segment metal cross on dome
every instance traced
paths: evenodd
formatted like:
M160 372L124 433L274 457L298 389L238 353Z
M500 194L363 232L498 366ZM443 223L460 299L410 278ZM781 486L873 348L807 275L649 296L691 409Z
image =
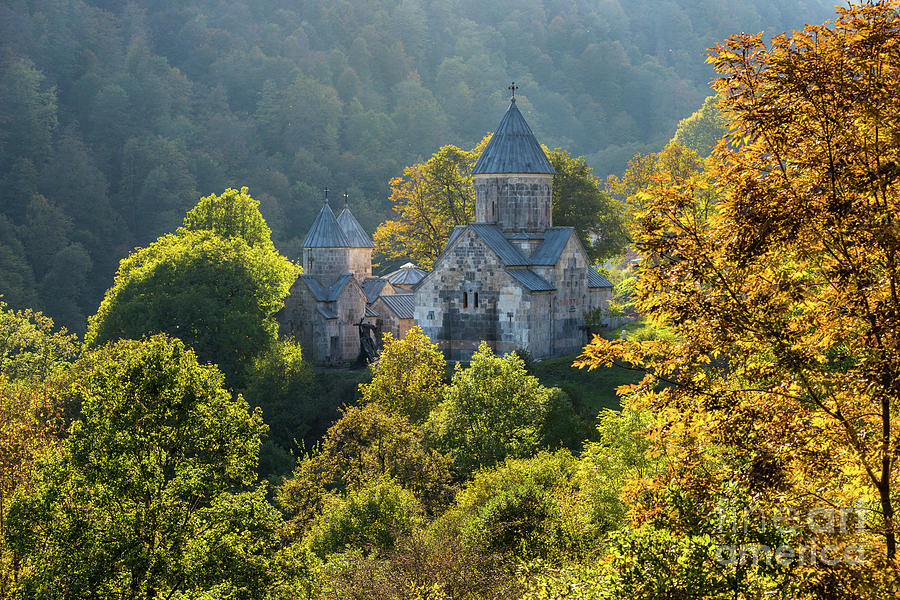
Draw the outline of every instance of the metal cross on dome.
M328 194L330 190L326 187L323 191L324 191L324 200L327 204L328 200Z
M511 89L512 95L511 99L514 103L515 99L515 93L518 88L519 90L519 87L515 84L514 80L508 88L510 91Z
M349 200L350 194L345 192L343 195L343 196L345 203L346 206L349 206Z

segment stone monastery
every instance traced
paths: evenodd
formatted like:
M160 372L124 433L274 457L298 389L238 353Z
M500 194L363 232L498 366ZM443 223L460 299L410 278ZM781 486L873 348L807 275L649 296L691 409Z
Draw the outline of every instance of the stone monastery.
M415 323L452 361L468 361L483 339L498 354L526 348L538 360L577 351L590 339L585 315L608 304L613 285L593 267L573 227L552 227L552 185L554 170L513 99L506 113L473 169L476 198L475 222L456 227L429 273L408 263L385 277L372 277L372 241L346 206L337 218L326 200L302 244L302 271L278 315L281 334L298 339L312 359L321 363L337 364L357 361L362 353L375 358L384 332L401 338Z

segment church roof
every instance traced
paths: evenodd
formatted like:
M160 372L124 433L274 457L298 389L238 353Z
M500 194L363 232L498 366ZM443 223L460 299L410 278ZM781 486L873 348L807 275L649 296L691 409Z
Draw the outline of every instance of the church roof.
M474 174L514 173L531 174L551 174L555 172L547 157L515 103L514 99L478 160L472 172Z
M605 277L592 267L588 267L588 273L589 283L588 287L593 288L611 288L615 286Z
M504 235L496 224L471 223L467 226L472 229L485 243L489 248L497 254L505 266L528 266L530 262Z
M327 289L312 275L300 275L298 279L304 283L318 302L332 302L336 301L345 287L354 276L349 273L345 273L340 275L336 282Z
M319 247L353 247L344 234L341 227L338 222L327 201L326 201L312 225L303 242L302 247L308 248Z
M398 285L414 285L424 278L427 272L418 268L414 263L406 263L397 270L385 276L390 283Z
M566 244L574 231L574 227L552 227L545 230L543 234L544 239L534 251L530 259L530 263L534 265L548 266L556 264Z
M530 269L503 269L510 275L530 291L551 291L556 289L555 287Z
M369 277L364 280L361 286L366 297L368 303L374 302L381 293L388 281L388 279L383 277Z
M385 305L401 319L413 319L415 310L414 295L409 292L404 294L395 294L379 296Z
M349 243L350 247L359 248L373 248L374 246L371 240L365 231L349 210L349 207L345 207L337 218L337 221L345 237Z

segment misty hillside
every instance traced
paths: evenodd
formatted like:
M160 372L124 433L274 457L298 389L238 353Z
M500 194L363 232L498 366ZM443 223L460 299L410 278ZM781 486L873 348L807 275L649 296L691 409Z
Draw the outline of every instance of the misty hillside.
M620 171L632 153L657 150L672 134L677 122L701 106L713 73L702 57L704 49L739 31L776 33L828 18L831 2L802 0L787 6L778 1L616 0L423 1L411 0L331 1L101 0L11 0L0 6L0 289L9 305L41 308L72 329L82 331L126 251L177 227L199 197L245 184L259 201L280 250L292 258L321 199L321 187L350 192L355 213L369 230L387 215L388 180L448 142L469 148L495 126L506 107L507 86L513 78L519 86L520 106L541 142L586 156L599 176Z

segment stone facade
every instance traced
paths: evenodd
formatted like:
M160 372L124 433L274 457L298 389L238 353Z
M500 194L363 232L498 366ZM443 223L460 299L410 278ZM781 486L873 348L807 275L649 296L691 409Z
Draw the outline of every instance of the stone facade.
M371 241L347 208L336 218L326 202L304 241L301 258L304 270L278 316L282 334L298 338L313 361L332 364L356 361L362 352L371 359L377 357L379 341L385 332L401 339L415 323L452 361L468 361L483 340L499 355L523 348L539 359L575 352L590 340L585 317L597 308L608 306L613 286L594 269L573 227L552 227L553 168L513 101L473 170L476 199L476 222L454 228L446 247L427 274L409 263L384 278L372 278Z
M305 274L315 277L324 285L331 285L341 273L352 273L357 280L361 282L372 275L371 258L371 248L341 248L315 247L313 248L302 248L301 255L301 262Z
M596 309L607 306L613 286L594 269L573 227L552 227L553 168L515 104L515 99L473 169L476 198L475 223L456 228L430 273L414 286L415 320L450 360L468 361L482 340L497 353L526 349L536 358L546 358L577 351L590 340L586 316Z
M424 333L443 350L448 360L468 361L483 339L498 354L526 348L536 359L548 358L576 351L590 341L584 316L595 308L607 305L612 288L590 288L588 278L589 260L573 230L555 265L546 266L509 266L472 228L467 228L448 247L435 264L433 269L415 289L415 322L422 327ZM513 273L535 273L546 285L525 285ZM548 286L553 289L531 289Z
M475 218L478 223L496 223L504 233L531 232L539 232L552 225L552 174L506 174L499 176L494 174L474 175L474 184L476 195Z
M364 318L366 302L361 286L352 278L346 278L339 290L324 290L335 294L321 294L321 287L306 277L301 276L293 285L282 309L276 316L279 323L280 336L292 337L300 342L306 354L314 363L337 364L356 361L360 353L360 339L357 324Z

